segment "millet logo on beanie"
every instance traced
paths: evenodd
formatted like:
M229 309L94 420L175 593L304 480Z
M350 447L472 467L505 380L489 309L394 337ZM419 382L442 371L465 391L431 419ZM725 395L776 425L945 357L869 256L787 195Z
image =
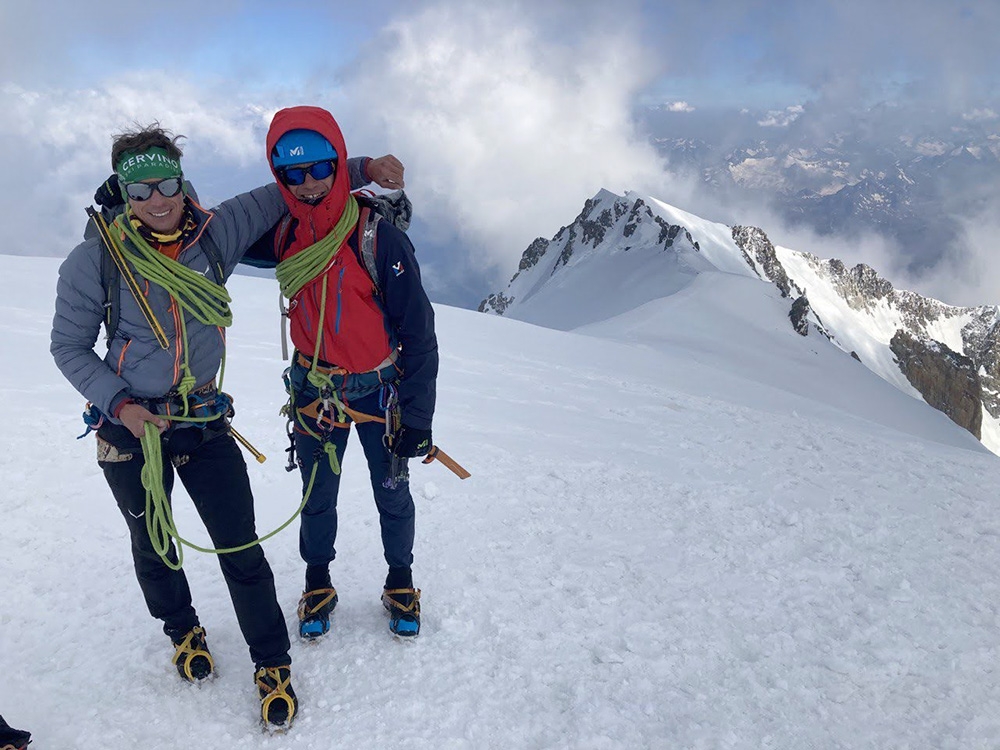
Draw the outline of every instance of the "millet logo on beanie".
M273 166L277 168L329 160L334 161L338 160L338 155L332 144L318 132L307 129L294 129L287 132L279 138L272 150L271 159Z
M181 161L168 155L167 151L161 147L152 147L140 153L127 152L122 155L115 170L122 185L150 179L162 179L182 176Z

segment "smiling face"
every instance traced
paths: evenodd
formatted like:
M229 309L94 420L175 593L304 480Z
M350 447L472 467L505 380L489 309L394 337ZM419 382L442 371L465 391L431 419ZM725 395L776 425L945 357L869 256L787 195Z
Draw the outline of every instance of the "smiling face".
M315 204L322 200L331 190L336 174L336 170L327 177L320 180L314 179L308 170L310 163L296 165L292 168L301 168L306 170L304 183L297 185L287 185L288 190L300 201L310 204Z
M159 234L171 234L179 229L183 218L184 200L184 195L183 191L172 197L166 197L158 190L154 189L150 198L144 201L140 201L130 198L129 203L133 213L139 220L153 231ZM153 178L141 182L156 183L159 179Z

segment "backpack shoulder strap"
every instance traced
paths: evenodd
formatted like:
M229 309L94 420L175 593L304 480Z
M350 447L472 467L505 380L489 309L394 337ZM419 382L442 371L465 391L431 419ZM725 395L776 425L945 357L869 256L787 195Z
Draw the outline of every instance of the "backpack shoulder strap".
M109 345L114 337L118 327L120 316L120 280L121 274L111 255L110 250L102 240L100 244L101 250L101 257L100 266L102 287L105 293L104 308L104 320L106 340Z
M372 281L376 296L381 300L381 291L378 280L378 273L375 256L376 250L377 224L382 217L379 213L365 206L362 210L358 225L361 230L359 249L361 261Z
M275 233L274 248L274 252L275 258L279 261L281 260L287 244L290 230L293 219L291 214L286 214L281 220Z
M223 286L225 280L225 269L222 258L221 252L217 244L208 232L204 231L198 241L200 247L207 257L214 274L216 283Z
M170 345L166 334L140 289L137 281L128 268L125 260L120 251L114 247L114 241L103 216L88 206L85 210L97 230L103 250L101 265L102 285L105 291L105 320L109 346L116 332L120 316L120 282L124 280L144 317L145 317L162 349L169 349ZM110 269L111 264L117 268L117 276ZM108 258L112 263L106 265Z

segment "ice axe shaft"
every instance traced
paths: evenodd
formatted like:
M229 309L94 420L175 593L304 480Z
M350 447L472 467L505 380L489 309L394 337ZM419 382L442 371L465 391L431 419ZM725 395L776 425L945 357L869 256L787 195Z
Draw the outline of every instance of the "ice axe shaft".
M421 463L428 464L436 460L439 461L461 479L468 479L471 475L468 471L437 446L435 444L430 450Z
M261 453L243 436L230 425L230 430L234 438L256 459L258 463L263 463L266 461L266 457Z

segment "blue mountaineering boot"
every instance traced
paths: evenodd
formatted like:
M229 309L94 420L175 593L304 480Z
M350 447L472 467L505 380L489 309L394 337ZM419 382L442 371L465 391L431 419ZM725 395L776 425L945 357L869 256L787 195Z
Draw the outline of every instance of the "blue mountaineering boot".
M330 626L330 615L336 607L338 600L337 592L333 587L316 589L305 592L298 603L299 633L301 638L308 640L314 640L320 638L329 632Z
M211 677L214 671L214 661L207 647L205 630L200 626L196 626L178 639L171 639L175 646L175 653L172 660L182 678L189 682L198 683Z
M255 674L255 681L261 703L261 719L264 730L281 733L290 727L298 709L298 700L290 681L290 666L280 666L278 667L260 667Z
M419 634L420 624L420 590L412 588L399 588L391 589L385 588L382 595L382 602L389 615L389 629L395 636L410 638L415 637Z

